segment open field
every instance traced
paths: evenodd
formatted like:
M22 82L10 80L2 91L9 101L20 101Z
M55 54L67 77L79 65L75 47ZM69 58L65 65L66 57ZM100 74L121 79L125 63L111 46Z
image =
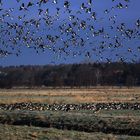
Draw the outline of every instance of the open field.
M1 89L0 92L0 139L12 140L19 139L27 139L34 140L38 139L45 140L49 139L50 140L103 140L140 140L140 87L130 89L126 88L118 88L116 87L112 88L105 87L107 88L92 88L84 89L86 88L78 89L79 88L71 89L7 89Z
M97 114L93 114L92 112L67 112L41 111L42 112L34 111L0 111L0 139L12 140L19 139L19 140L26 139L32 140L37 139L44 140L48 139L49 140L101 140L139 140L140 138L140 111L131 111L131 115L128 110L123 110L125 111L102 111Z
M0 125L0 139L3 140L86 140L84 139L89 140L139 140L139 138L135 136L116 135L110 134L106 134L99 132L101 133L94 132L96 133L90 133L74 131L66 130L62 130L51 128L44 128L38 127L20 126L4 125Z
M8 104L12 103L29 102L50 103L48 104L58 103L62 104L63 103L67 103L65 104L72 103L97 103L120 102L127 102L131 103L138 102L140 103L140 87L132 88L128 89L128 88L110 88L105 87L107 88L94 88L84 89L86 88L80 89L69 89L71 88L65 89L6 89L0 90L0 103L4 103Z
M118 111L118 113L114 112L106 112L95 114L91 112L68 112L56 111L58 112L50 111L4 111L0 111L0 123L4 124L17 125L24 125L42 127L50 128L51 127L64 130L73 130L85 132L99 132L117 134L137 136L140 136L140 119L139 114L140 116L140 111L134 111L132 112L136 114L129 114L128 111Z

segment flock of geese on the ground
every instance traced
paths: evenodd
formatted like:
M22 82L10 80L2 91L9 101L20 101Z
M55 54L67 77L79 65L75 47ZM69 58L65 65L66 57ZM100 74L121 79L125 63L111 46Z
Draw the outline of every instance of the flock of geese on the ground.
M129 57L132 59L131 62L135 62L139 55L140 51L140 44L135 43L137 42L139 43L140 35L140 19L139 17L135 20L133 25L129 27L128 23L123 22L119 22L119 15L116 14L116 10L119 13L129 9L129 5L135 1L127 0L110 0L110 8L101 9L100 11L96 10L95 0L83 0L76 2L73 0L36 0L32 1L20 0L12 0L16 6L6 6L8 2L7 0L0 0L0 56L4 57L13 54L19 56L22 52L22 48L26 47L34 49L37 53L41 53L49 50L60 57L64 57L66 58L70 56L75 57L80 56L84 56L88 58L97 57L99 61L105 60L108 62L112 62L113 56L119 61L123 62L128 61ZM109 52L112 56L103 55ZM127 44L132 44L133 41L134 46L127 46ZM75 3L78 4L75 9ZM120 52L123 50L123 53Z
M28 102L30 103L26 103L22 102L24 103L7 104L0 104L0 110L20 110L37 111L48 111L46 110L53 111L65 111L67 112L72 111L76 111L89 110L94 112L92 113L95 113L101 110L140 110L140 103L91 103L75 104L48 104L38 103L34 103Z

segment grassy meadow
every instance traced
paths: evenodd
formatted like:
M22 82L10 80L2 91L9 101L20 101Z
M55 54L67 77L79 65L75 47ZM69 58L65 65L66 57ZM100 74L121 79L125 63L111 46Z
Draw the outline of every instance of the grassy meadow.
M60 89L62 88L50 89L52 88L46 89L1 89L0 92L0 103L4 103L8 104L12 103L29 102L46 103L53 104L51 103L56 103L60 104L64 103L68 104L73 103L99 103L118 102L129 102L133 103L136 102L140 102L140 87L133 88L129 88L129 89L125 87L124 88L110 87L107 87L103 88L77 88L69 89L71 88L66 88Z
M112 110L104 109L96 112L92 110L74 110L66 112L67 111L53 111L45 111L13 110L0 110L0 139L10 140L14 140L18 139L21 140L25 139L34 140L140 140L140 110L131 110L127 109L121 110ZM98 88L77 88L69 89L71 88L39 89L0 89L0 104L8 105L18 103L29 103L60 104L71 104L94 103L133 103L140 103L140 87L131 88L121 87L123 88L111 87L102 87Z

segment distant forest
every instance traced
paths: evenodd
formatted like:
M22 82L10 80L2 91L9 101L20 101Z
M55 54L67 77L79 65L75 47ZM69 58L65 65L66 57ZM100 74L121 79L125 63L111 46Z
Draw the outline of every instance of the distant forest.
M30 87L28 88L35 87L66 87L64 86L72 87L76 86L79 87L83 86L87 87L92 86L129 86L127 87L134 86L140 86L140 63L134 63L136 64L130 63L97 63L92 64L88 63L90 64L78 64L56 65L34 66L27 65L29 66L18 66L0 67L0 88L24 87Z

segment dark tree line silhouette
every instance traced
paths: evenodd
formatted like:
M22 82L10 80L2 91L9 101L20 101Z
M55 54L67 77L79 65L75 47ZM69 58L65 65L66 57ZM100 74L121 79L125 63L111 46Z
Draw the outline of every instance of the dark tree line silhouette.
M140 84L140 63L117 63L113 62L115 63L109 63L79 64L55 65L35 66L27 65L29 66L22 66L24 65L18 66L0 67L0 88L24 87L40 87L44 86L49 87L58 87L67 86L72 87L76 86L79 87L83 86L87 87L92 86L126 86L130 87L131 86L139 86Z

